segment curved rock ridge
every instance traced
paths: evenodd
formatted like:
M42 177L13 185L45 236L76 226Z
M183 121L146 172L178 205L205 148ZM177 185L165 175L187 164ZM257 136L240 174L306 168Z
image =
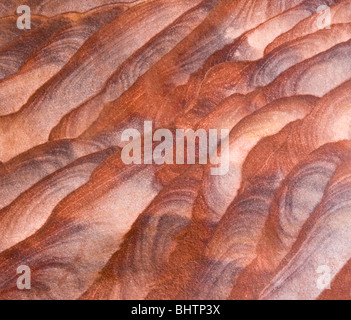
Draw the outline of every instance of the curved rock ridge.
M0 232L0 299L139 300L185 299L194 300L280 300L351 299L351 293L351 70L351 0L62 0L11 0L0 3ZM19 5L29 6L31 15L31 29L18 29ZM30 273L30 289L19 290L17 269L26 265Z

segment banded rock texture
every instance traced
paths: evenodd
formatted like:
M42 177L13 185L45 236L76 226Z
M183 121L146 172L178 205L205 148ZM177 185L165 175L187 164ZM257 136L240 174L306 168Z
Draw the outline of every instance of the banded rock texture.
M349 299L351 294L351 217L351 4L350 0L101 0L78 1L11 0L0 2L0 232L0 299ZM159 129L167 129L175 146L177 129L207 130L216 129L230 134L215 137L215 146L207 156L228 157L228 173L212 175L219 163L202 162L198 151L193 164L176 163L177 152L167 162L156 163L144 156L149 149L160 157L174 150L164 140L151 137ZM126 164L122 156L128 143L122 139L126 128L140 131L133 156L144 161ZM31 30L18 30L16 8L23 3L31 8ZM25 264L31 269L31 290L18 290L16 269ZM320 267L327 268L331 280L330 287L320 285ZM145 121L152 121L152 131L144 131ZM183 153L191 150L188 143ZM321 6L330 10L320 12Z

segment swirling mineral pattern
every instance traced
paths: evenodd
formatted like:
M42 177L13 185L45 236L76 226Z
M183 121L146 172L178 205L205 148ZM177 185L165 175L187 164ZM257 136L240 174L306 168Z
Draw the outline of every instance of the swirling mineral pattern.
M351 299L351 0L0 0L0 299L174 300L210 300ZM180 143L180 132L187 136Z

